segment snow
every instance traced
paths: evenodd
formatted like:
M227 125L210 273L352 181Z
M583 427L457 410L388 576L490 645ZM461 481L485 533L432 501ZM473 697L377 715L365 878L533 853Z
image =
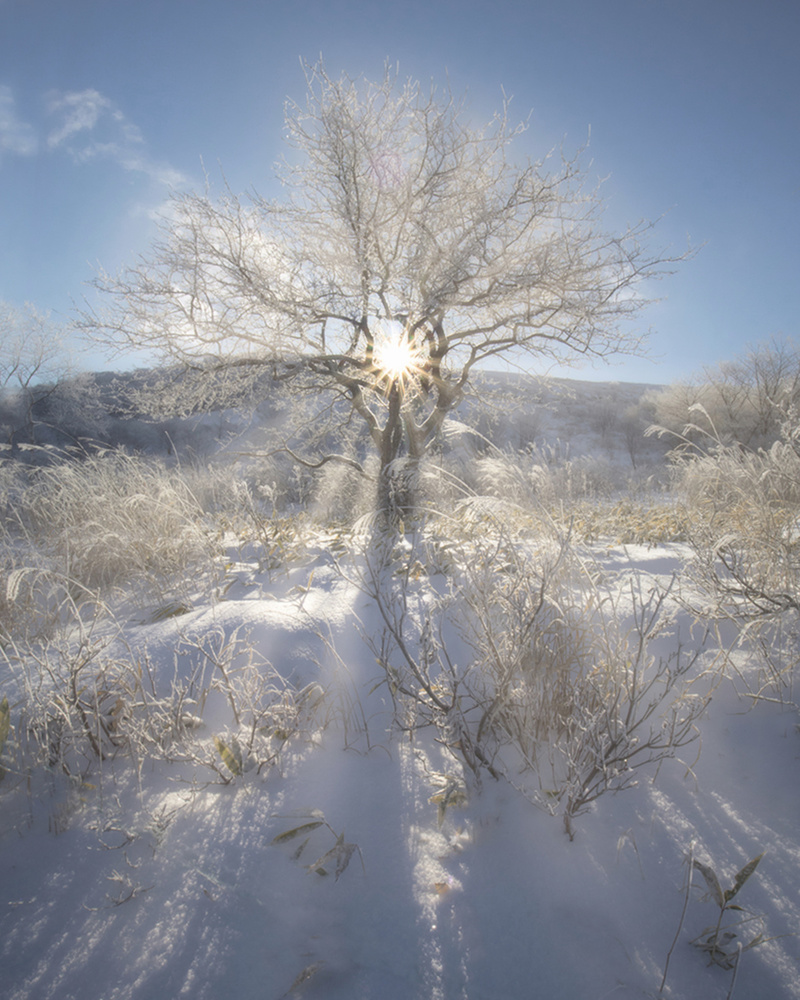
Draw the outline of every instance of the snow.
M284 744L273 765L214 775L199 759L147 760L137 770L124 755L96 766L83 782L52 773L0 793L0 981L7 1000L161 1000L168 997L358 1000L493 1000L532 996L567 1000L658 996L668 953L681 923L688 851L716 871L725 887L748 860L767 852L738 898L748 911L764 916L766 942L741 955L734 995L751 1000L800 999L800 823L798 715L790 706L742 701L731 682L721 679L701 722L702 744L689 746L686 759L665 761L630 790L601 796L577 821L574 841L566 837L561 820L536 807L506 781L469 782L431 729L405 734L393 727L391 698L366 637L378 640L383 626L377 607L322 541L282 575L260 570L243 549L225 599L149 625L133 615L108 647L146 656L160 685L188 679L196 660L175 651L238 636L295 691L314 683L326 690L325 711ZM685 545L622 546L597 542L581 552L609 580L669 588L675 622L655 643L665 656L681 642L699 642L697 628L680 602L681 574L690 556ZM729 996L733 973L712 965L689 941L717 919L697 870L695 885L670 963L664 997L713 1000ZM202 738L234 730L228 701L217 691L204 705ZM442 810L443 792L457 789Z
M440 829L433 798L452 762L431 739L390 737L388 715L369 718L370 746L344 746L342 727L335 723L285 756L280 767L227 785L177 782L162 774L104 774L98 788L75 788L64 798L23 803L28 813L17 832L6 832L0 857L4 905L0 928L6 996L20 998L280 997L487 998L527 996L570 997L638 996L656 992L682 904L683 857L693 839L697 855L729 875L762 850L768 851L757 876L746 887L748 908L768 915L771 934L788 933L800 926L796 715L767 704L747 713L731 691L722 689L703 723L703 751L688 780L679 765L664 767L656 782L599 802L570 844L557 821L533 807L506 784L484 783L482 794L447 813ZM378 626L363 598L348 585L319 573L301 606L295 594L270 600L235 600L189 616L132 630L166 669L179 634L249 628L251 642L292 675L342 671L339 687L360 692L378 677L358 633ZM746 997L798 997L796 942L789 937L763 945L743 957L737 988ZM683 943L671 967L670 996L725 996L729 977ZM671 573L674 551L612 550L605 559L608 569ZM340 833L359 848L338 880L305 869L333 846ZM324 815L301 859L291 858L297 844L272 845L274 836ZM709 904L691 900L686 934L711 921ZM343 639L342 666L324 657L328 644Z

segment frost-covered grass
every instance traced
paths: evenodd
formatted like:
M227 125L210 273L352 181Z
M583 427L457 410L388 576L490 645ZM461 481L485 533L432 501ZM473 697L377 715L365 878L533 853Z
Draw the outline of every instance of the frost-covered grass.
M7 459L0 466L0 507L4 512L1 531L0 574L8 581L5 590L16 598L22 590L35 610L37 596L56 583L77 599L81 595L101 595L106 598L123 589L148 602L186 598L196 587L199 573L206 577L215 556L221 551L219 531L225 511L233 507L234 478L228 473L214 468L168 468L163 462L115 451L94 452L74 458L41 448L45 461L27 466ZM12 619L11 630L25 626L25 601L8 609Z
M697 521L698 495L714 502L712 467L694 466L682 494L615 477L583 476L528 452L493 454L494 466L466 470L452 454L423 471L423 515L388 536L362 511L368 486L338 471L305 509L275 502L285 491L269 469L180 468L117 453L27 470L4 466L0 662L0 933L4 994L12 998L300 997L464 998L547 997L798 998L800 850L796 780L800 739L791 688L796 644L791 606L759 629L745 608L721 600L703 558L713 545L709 518ZM735 529L720 498L712 525L723 540ZM741 477L737 519L749 493L742 471L722 466L719 473ZM765 663L783 667L764 698Z

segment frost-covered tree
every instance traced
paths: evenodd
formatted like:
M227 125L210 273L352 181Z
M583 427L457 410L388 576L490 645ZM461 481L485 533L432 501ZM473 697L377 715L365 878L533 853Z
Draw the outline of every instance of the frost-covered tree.
M652 225L644 222L617 235L602 225L603 202L578 157L536 162L511 155L526 128L509 121L507 104L486 126L476 126L454 95L400 79L389 67L378 81L329 76L322 65L306 67L306 101L286 103L286 129L290 151L280 169L287 197L273 202L254 194L242 200L229 190L217 201L207 192L177 195L161 223L160 236L149 255L117 276L101 273L96 281L110 307L83 316L83 326L128 347L151 349L168 362L196 372L199 393L206 375L218 389L223 376L243 377L261 368L342 401L364 424L379 457L384 488L402 456L415 463L436 438L446 418L463 397L474 369L502 356L518 363L605 357L639 350L642 338L625 323L644 305L636 290L643 279L663 273L670 260L643 247ZM319 450L312 459L316 465L337 456Z
M0 300L0 442L14 449L23 444L52 445L79 445L102 438L109 425L109 415L102 401L98 379L87 373L76 372L65 344L65 329L30 303L21 308ZM35 459L43 458L40 452Z
M36 410L55 391L59 381L67 375L68 367L63 349L62 331L48 316L29 304L21 308L5 301L0 301L0 434L9 444L15 444L20 436L27 441L35 440Z
M694 378L671 385L650 397L656 424L674 435L693 441L717 437L724 443L735 442L748 447L766 446L778 439L789 409L800 405L800 347L791 339L774 338L746 350L740 357L706 368Z

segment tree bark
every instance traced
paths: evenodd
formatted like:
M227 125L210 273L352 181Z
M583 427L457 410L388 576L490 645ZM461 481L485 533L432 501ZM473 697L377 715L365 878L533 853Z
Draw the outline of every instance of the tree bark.
M379 512L386 520L388 525L396 526L413 515L416 507L415 473L419 463L418 442L402 411L403 391L400 381L396 380L390 386L388 398L388 415L382 434L380 453L377 506ZM403 439L407 434L409 447L405 462L401 465Z

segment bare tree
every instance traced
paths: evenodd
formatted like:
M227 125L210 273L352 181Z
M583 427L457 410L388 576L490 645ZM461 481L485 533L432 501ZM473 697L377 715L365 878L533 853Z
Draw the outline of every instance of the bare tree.
M45 315L29 304L21 308L0 300L0 425L8 442L13 445L18 434L24 431L27 437L33 440L35 436L35 408L54 392L60 380L69 373L63 349L62 331Z
M83 314L82 326L125 347L155 349L165 360L219 379L265 366L314 390L334 393L363 421L379 455L384 497L400 456L415 463L436 438L449 412L461 401L474 368L500 355L521 364L534 359L600 358L639 351L642 339L625 324L645 303L635 291L643 279L661 274L676 259L649 253L641 243L653 226L645 221L616 236L602 227L602 200L597 189L588 190L580 156L555 163L511 159L511 148L526 128L508 121L508 104L482 129L472 125L460 100L402 79L387 66L382 80L331 78L322 65L306 66L306 102L286 104L286 128L291 151L280 171L289 196L282 201L237 197L229 190L216 202L208 192L176 195L150 255L117 276L101 273L95 283L110 298L108 311ZM313 465L337 457L318 453Z
M718 436L723 443L737 442L746 447L761 447L770 445L780 437L783 423L789 410L800 405L800 349L792 339L775 337L770 340L749 348L738 358L705 368L698 376L686 382L676 383L650 397L654 409L655 423L667 431L689 441L707 441L710 436Z

